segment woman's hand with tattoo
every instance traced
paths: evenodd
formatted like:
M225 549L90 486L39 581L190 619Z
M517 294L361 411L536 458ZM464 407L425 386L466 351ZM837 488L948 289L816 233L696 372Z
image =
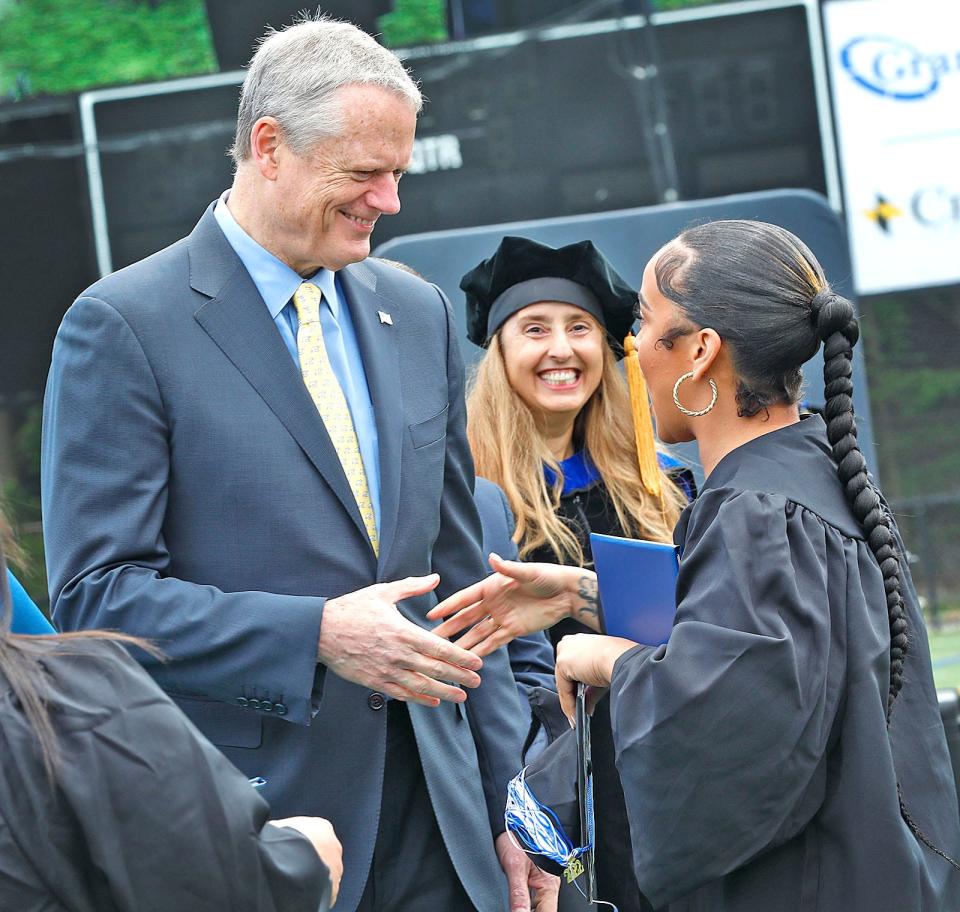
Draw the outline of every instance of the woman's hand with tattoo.
M573 603L572 615L575 619L601 633L599 621L599 605L598 584L596 574L591 571L581 570L578 581L576 592L576 598Z
M597 611L596 576L592 571L559 565L505 561L495 554L490 554L490 564L495 572L479 582L447 598L428 613L428 619L448 618L432 632L440 636L451 637L465 630L457 645L483 657L520 636L549 628L563 618L572 616L596 630L600 629Z

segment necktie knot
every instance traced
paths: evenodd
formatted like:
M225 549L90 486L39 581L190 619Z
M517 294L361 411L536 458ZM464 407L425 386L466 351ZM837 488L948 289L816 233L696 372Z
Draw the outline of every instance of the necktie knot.
M322 297L322 292L316 284L304 281L294 293L292 300L297 313L299 323L303 325L319 322L319 310Z

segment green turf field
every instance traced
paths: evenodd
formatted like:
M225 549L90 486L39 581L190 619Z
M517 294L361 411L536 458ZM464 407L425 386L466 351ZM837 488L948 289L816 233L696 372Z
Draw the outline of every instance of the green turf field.
M952 628L938 633L930 626L929 631L929 637L935 682L938 687L955 687L960 688L960 629Z

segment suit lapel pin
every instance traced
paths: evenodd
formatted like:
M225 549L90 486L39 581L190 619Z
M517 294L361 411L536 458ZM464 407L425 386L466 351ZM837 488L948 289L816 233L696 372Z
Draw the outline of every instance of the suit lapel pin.
M392 316L388 313L378 310L378 316L381 324L389 325L393 325Z

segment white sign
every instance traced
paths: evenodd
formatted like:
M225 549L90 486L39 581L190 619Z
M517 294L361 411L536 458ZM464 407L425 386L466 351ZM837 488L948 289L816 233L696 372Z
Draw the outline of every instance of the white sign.
M415 139L410 163L408 167L408 174L421 174L441 170L459 169L463 167L463 162L459 138L452 133Z
M960 282L960 2L953 0L832 0L824 9L834 106L847 219L857 290L863 294Z

